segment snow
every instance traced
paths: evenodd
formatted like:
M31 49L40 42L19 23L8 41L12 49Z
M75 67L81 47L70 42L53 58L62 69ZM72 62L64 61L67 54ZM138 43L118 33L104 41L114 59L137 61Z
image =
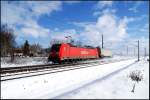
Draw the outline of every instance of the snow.
M101 99L149 99L149 61L148 63L147 59L142 59L141 61L131 66L123 71L119 72L119 73L107 78L102 80L102 79L95 80L95 81L83 87L79 88L75 90L70 93L67 94L67 93L60 96L58 98L62 99L66 98L71 99L71 98L82 99L82 98L93 99L93 98L96 99L100 98ZM143 75L143 79L141 82L137 83L136 82L135 91L134 93L132 92L131 91L135 82L134 82L127 76L131 73L130 72L134 71L137 70L141 71Z
M133 66L130 65L137 62L134 61L138 59L132 59L124 61L109 64L101 65L93 65L93 67L91 67L80 69L73 70L50 74L48 74L37 76L18 79L6 81L2 81L1 84L1 98L4 99L8 99L12 98L17 99L29 99L27 98L33 99L40 98L40 99L61 98L108 98L106 97L115 98L119 98L119 94L121 97L121 93L128 93L126 94L128 97L127 98L133 97L134 98L133 94L129 95L129 96L127 94L131 94L130 93L131 88L132 90L132 85L130 81L127 81L127 77L122 79L123 75L127 76L127 73L123 70L127 70L127 69L135 66L131 65ZM141 93L141 98L147 98L147 96L148 90L147 92L148 79L144 78L144 82L139 83L146 87L140 88L141 91L143 88L147 91L142 94ZM118 77L114 79L113 76L117 74L118 75L119 75ZM99 80L101 85L95 85ZM142 86L141 85L137 85L136 87L136 91L138 91L138 86ZM125 73L120 75L119 74L120 72L124 71L123 72ZM86 87L91 85L90 84L94 85L90 87ZM148 66L145 63L144 67L145 69L145 65ZM138 97L136 94L135 98ZM147 69L143 71L148 71ZM80 87L84 87L83 89ZM134 64L137 65L139 64ZM94 89L96 90L91 90Z
M25 58L21 57L16 57L14 62L12 62L11 64L10 59L9 57L2 57L1 60L1 68L8 67L17 67L31 65L46 64L47 62L47 57L29 57Z

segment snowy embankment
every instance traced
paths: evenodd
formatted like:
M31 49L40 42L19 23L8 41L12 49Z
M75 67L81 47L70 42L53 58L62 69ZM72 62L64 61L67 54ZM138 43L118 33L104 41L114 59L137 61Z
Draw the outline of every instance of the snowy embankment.
M15 62L10 62L10 58L8 57L2 57L1 60L1 68L8 67L15 67L20 66L18 67L23 66L31 65L46 64L47 62L47 57L24 57L26 58L20 57L16 57L14 61Z
M12 80L1 82L1 97L2 99L7 98L48 98L59 98L59 96L68 94L69 91L72 91L78 88L86 85L98 79L99 80L107 79L107 77L114 76L112 75L117 74L117 72L121 71L131 66L131 64L135 63L136 58L131 60L128 60L114 63L102 65L95 66L93 67L89 67L87 68L74 70L62 72L37 76L25 78L20 79ZM98 98L102 98L101 96ZM118 84L118 82L115 83ZM107 93L107 91L104 92Z

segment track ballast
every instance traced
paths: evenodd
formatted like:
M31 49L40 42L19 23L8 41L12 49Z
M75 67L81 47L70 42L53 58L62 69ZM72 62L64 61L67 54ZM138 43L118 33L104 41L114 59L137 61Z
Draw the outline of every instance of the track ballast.
M107 60L107 62L102 60L102 61L85 62L72 63L64 64L54 64L38 65L29 66L19 67L3 68L1 68L1 81L5 81L10 80L22 78L36 76L41 75L54 73L66 71L78 69L90 67L98 65L101 65L111 63L117 62L125 60L126 60L128 59L124 59L122 60L113 60L108 62Z

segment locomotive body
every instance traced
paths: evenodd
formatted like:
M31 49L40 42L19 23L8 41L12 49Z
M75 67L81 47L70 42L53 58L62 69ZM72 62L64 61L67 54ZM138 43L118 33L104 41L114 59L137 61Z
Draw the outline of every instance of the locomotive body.
M80 60L93 59L99 58L101 55L101 53L100 48L96 48L78 47L68 43L63 43L61 44L54 44L51 49L48 60L53 62L55 63L59 63L69 61L71 62L72 61Z

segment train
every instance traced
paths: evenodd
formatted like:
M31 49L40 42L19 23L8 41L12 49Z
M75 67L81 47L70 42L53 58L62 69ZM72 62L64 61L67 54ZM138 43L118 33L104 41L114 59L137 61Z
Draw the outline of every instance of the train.
M53 44L50 51L48 58L48 61L52 61L54 63L59 63L59 64L67 62L72 62L91 59L96 59L104 57L111 57L112 55L112 53L111 52L107 50L108 51L103 50L98 47L86 47L76 46L70 43L56 43L58 44Z

